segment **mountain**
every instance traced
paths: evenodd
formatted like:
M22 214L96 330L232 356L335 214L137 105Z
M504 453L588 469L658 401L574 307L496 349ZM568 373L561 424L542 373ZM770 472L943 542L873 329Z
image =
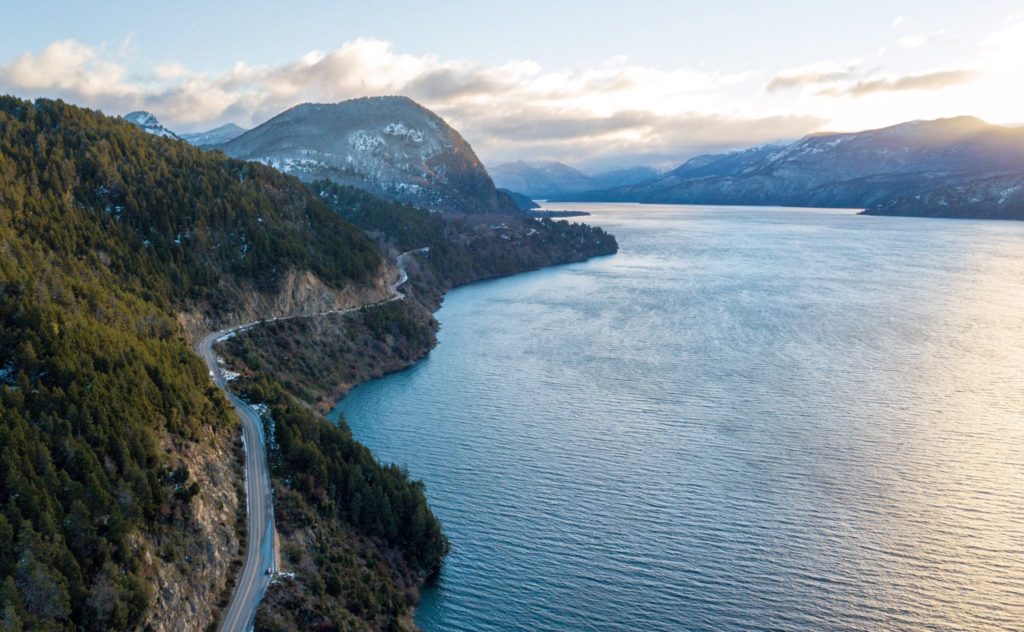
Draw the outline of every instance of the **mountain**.
M767 144L744 150L735 151L722 154L709 154L696 156L688 160L679 167L665 174L664 179L666 183L671 180L680 181L699 177L720 176L738 176L750 171L783 150L787 146Z
M244 319L294 314L319 306L351 306L388 297L392 277L378 245L294 178L260 164L248 163L145 133L124 121L55 101L0 98L0 394L0 627L30 630L203 630L215 627L221 601L231 593L245 531L245 501L237 418L191 346L190 335ZM348 430L302 410L286 410L286 396L280 395L273 439L291 458L274 457L276 471L335 513L334 522L316 522L309 511L300 520L321 532L331 528L343 534L330 560L352 560L343 584L327 590L345 603L364 603L344 620L361 629L392 629L408 617L411 582L440 563L444 538L419 486L398 468L380 466ZM302 464L291 477L288 464ZM367 512L354 512L364 498Z
M589 176L563 163L552 161L529 162L520 161L498 165L490 170L497 186L532 197L543 198L562 194L595 189L594 183Z
M180 138L200 148L215 148L239 136L247 131L246 129L231 123L229 123L219 127L203 132L179 134Z
M532 162L518 161L497 165L490 170L497 186L532 197L545 198L586 191L598 190L634 184L655 178L658 172L652 168L641 166L607 171L589 175L561 162L553 161L536 161Z
M894 214L918 205L937 204L928 213L940 216L988 215L989 211L963 206L964 199L943 191L952 187L985 188L990 179L1024 174L1024 130L994 126L971 116L929 121L916 121L864 132L815 134L786 145L768 145L728 154L700 156L661 176L645 183L573 196L582 200L666 203L809 206L863 208L873 213Z
M596 173L590 176L594 189L604 189L630 185L648 181L657 177L659 172L654 168L643 166L637 166L626 168L618 169Z
M163 126L154 115L146 111L134 111L124 116L123 119L134 125L155 136L179 139L180 137Z
M334 104L303 104L292 108L225 144L222 148L229 156L267 164L307 181L327 178L339 184L355 186L396 201L405 202L424 208L466 213L495 213L514 214L519 212L511 199L497 191L491 178L467 142L440 117L406 97L375 97L355 99Z
M246 524L242 445L235 413L191 347L197 338L230 324L268 320L237 333L247 357L232 381L232 393L263 407L275 518L285 572L267 591L256 615L259 629L413 629L412 614L423 581L437 571L449 546L418 482L402 468L380 465L340 418L328 423L295 394L337 399L340 388L407 365L437 343L431 313L450 286L616 252L615 238L599 228L520 215L501 217L431 212L324 179L308 184L261 163L241 161L141 130L160 126L140 114L131 122L56 101L0 98L0 456L0 628L22 630L136 630L196 632L215 628L244 556ZM403 301L388 301L397 275L392 252L412 251Z

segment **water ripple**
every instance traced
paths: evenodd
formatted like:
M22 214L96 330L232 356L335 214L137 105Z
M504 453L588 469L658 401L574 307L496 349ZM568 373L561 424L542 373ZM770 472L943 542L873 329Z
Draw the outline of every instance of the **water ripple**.
M411 370L357 388L342 405L355 434L385 460L405 464L427 483L428 495L454 545L438 585L426 592L416 620L427 630L1014 630L1024 621L1024 292L1024 224L858 217L843 212L601 205L591 218L618 236L622 249L618 256L467 287L451 292L441 313L440 347Z

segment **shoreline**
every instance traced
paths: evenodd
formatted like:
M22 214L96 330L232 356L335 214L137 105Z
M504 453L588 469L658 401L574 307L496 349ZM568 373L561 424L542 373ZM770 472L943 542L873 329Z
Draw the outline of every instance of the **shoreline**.
M337 427L340 415L339 406L348 393L362 384L410 369L428 356L438 343L435 335L440 326L434 316L443 305L449 291L478 283L493 281L569 264L582 263L598 257L611 256L614 252L533 266L510 273L487 274L463 283L439 283L440 279L429 274L418 277L415 267L410 275L406 268L407 256L426 250L420 248L400 254L397 258L399 277L390 287L393 294L391 298L366 305L316 314L272 319L239 325L209 335L212 359L207 361L216 364L216 356L222 356L230 368L241 370L250 377L263 373L279 381L296 401L308 407L326 422ZM331 342L344 343L336 328L365 327L365 321L380 312L372 308L390 310L379 317L388 323L419 313L418 328L429 329L430 337L418 337L406 350L407 356L399 358L393 345L378 357L386 364L373 371L363 372L339 389L333 383L330 396L311 401L307 393L297 392L278 371L264 365L255 371L234 352L247 336L271 336L284 333L284 340L323 352ZM415 578L416 605L410 606L406 617L413 619L419 602L418 593L432 580L430 575ZM321 346L310 340L313 335L335 334L336 338ZM276 524L271 521L269 529L274 541L273 551L280 545ZM267 586L263 587L252 617L260 610ZM357 354L350 347L344 357L355 358ZM233 403L235 398L225 383L224 387ZM222 378L218 366L213 376ZM275 572L281 572L276 563L271 562ZM219 343L227 343L218 349L213 347ZM250 574L248 564L242 574Z
M617 253L603 255L597 255L582 260L551 264L523 271L506 274L501 274L483 277L464 283L457 284L443 291L440 300L435 307L429 307L417 301L418 304L430 310L432 316L437 314L444 305L444 301L450 292L479 284L497 281L559 267L583 263L617 254ZM410 369L423 360L439 345L436 339L431 345L423 350L422 354L412 359L400 367L385 371L378 375L373 375L358 381L345 388L343 392L332 400L326 412L321 413L324 417L333 422L335 420L327 415L333 415L343 400L355 389L364 384L390 376ZM317 404L311 404L319 410Z

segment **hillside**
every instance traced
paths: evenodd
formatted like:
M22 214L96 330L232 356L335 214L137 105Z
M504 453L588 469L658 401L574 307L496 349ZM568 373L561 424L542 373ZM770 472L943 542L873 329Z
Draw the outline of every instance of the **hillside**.
M727 154L697 157L656 179L641 184L567 197L592 201L628 201L656 203L775 205L868 208L874 213L907 213L940 216L967 216L1014 215L1012 210L1002 212L957 202L958 197L940 191L955 187L980 188L990 179L1024 174L1024 130L993 126L971 116L931 121L915 121L882 129L856 133L812 135L788 145L770 145ZM912 211L915 204L932 206Z
M214 622L233 579L244 534L237 529L246 502L241 498L237 422L220 392L213 387L186 334L255 313L301 313L315 299L333 307L383 296L390 279L378 246L316 198L297 180L261 165L232 160L141 131L126 122L56 101L28 101L0 97L0 424L0 614L13 629L111 629L202 630ZM344 589L381 604L370 614L349 613L350 621L383 625L406 617L409 605L377 596L395 593L395 572L420 577L418 569L435 567L445 546L419 485L375 463L363 447L341 432L316 462L333 472L378 470L374 483L355 476L346 488L349 495L335 499L337 526L350 535L340 545L354 560L380 532L350 507L359 497L389 496L393 504L376 508L375 519L394 526L383 537L416 532L418 539L397 541L398 551L353 579ZM296 413L295 422L281 422L308 437L338 432L323 419ZM297 456L279 465L286 472L298 462ZM310 455L307 439L294 445Z
M466 141L440 117L406 97L376 97L356 99L333 104L303 104L290 109L223 145L222 149L230 156L271 165L306 181L328 179L337 183L358 187L387 198L424 208L466 213L519 213L517 207L507 196L498 192L486 170Z
M864 214L930 217L945 217L954 216L963 218L1024 220L1024 173L1016 175L981 177L956 184L944 186L919 194L893 198L867 208Z

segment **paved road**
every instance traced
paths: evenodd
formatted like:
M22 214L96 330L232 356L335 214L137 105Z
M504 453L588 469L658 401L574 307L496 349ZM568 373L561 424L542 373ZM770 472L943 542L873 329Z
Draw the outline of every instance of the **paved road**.
M276 571L275 546L276 533L274 523L272 496L262 422L258 413L250 406L232 393L217 361L214 344L237 332L243 331L265 321L259 321L226 328L206 335L196 344L196 351L206 363L215 384L224 391L242 422L243 440L246 456L245 470L247 505L248 548L244 565L229 606L221 622L220 632L243 632L251 630L259 603ZM427 252L427 247L400 254L397 259L399 277L391 287L391 297L377 303L326 312L322 314L351 312L372 305L378 305L406 298L398 288L409 280L406 269L407 257L418 252Z

